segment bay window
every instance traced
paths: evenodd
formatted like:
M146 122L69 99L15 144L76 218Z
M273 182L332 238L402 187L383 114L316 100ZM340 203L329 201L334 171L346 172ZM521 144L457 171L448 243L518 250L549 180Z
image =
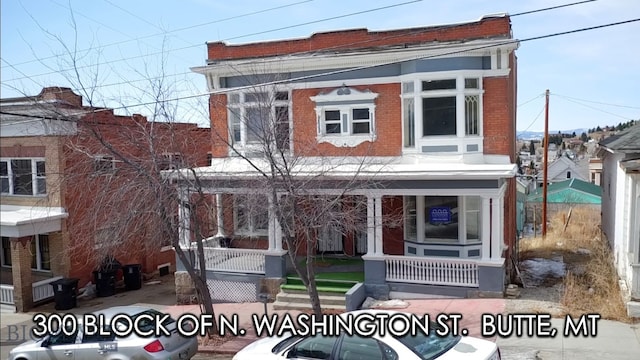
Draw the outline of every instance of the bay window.
M414 149L424 152L477 152L481 150L482 120L482 98L481 79L476 76L460 74L460 75L448 78L426 80L419 78L403 82L402 89L403 145L405 149Z
M476 196L404 196L404 224L405 240L421 243L443 243L459 244L479 242L481 230L480 209L480 197Z
M17 195L25 195L30 196L46 194L46 171L44 159L16 158L14 159L4 159L0 160L0 186L2 194Z

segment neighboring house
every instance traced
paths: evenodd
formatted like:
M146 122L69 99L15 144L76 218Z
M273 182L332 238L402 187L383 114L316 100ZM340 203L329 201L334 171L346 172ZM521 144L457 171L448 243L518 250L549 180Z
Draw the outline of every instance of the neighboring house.
M17 311L27 311L36 303L48 298L53 294L50 282L61 277L78 278L80 288L93 281L92 272L100 265L91 261L104 240L129 244L133 241L144 242L144 234L132 233L129 238L105 239L105 227L109 219L98 220L92 212L100 202L122 209L122 216L130 216L126 211L128 199L116 197L119 185L132 179L121 162L91 135L94 130L121 152L135 154L141 162L145 157L144 152L138 152L138 144L124 138L134 136L138 130L147 133L153 130L160 142L168 137L168 124L154 124L141 115L125 116L115 115L112 109L94 109L83 105L81 97L68 88L50 87L35 96L1 99L0 106L1 144L0 148L1 218L2 252L0 258L2 281L2 303L15 305ZM172 271L175 266L175 254L170 246L142 250L123 246L120 252L112 255L123 264L141 264L143 273L153 273L165 267ZM210 145L210 132L193 124L172 124L177 131L171 131L194 144L183 148L187 162L193 156L201 158L192 165L201 166L207 164L207 152ZM105 195L104 189L113 189L114 196ZM158 151L167 151L167 145L158 147Z
M602 159L598 158L590 158L589 161L589 175L591 183L595 184L596 185L601 186L602 178L602 174L603 168Z
M264 164L252 130L260 125L260 114L277 114L278 138L274 145L297 157L299 165L292 171L301 178L319 176L307 190L309 194L342 194L341 180L356 175L366 186L346 195L362 197L366 205L362 218L367 230L357 235L319 228L316 254L338 254L363 258L366 293L378 297L410 293L462 296L487 293L501 296L510 270L516 233L515 138L516 63L515 50L519 43L512 38L510 17L498 14L467 23L384 31L361 29L317 33L308 38L233 45L217 42L207 43L207 65L192 70L205 76L211 93L211 123L214 153L211 166L197 170L210 193L216 195L219 210L218 225L230 237L234 255L250 257L261 264L244 272L256 274L250 281L240 267L214 267L220 271L242 273L224 278L213 274L213 285L247 289L247 300L254 301L264 279L285 278L282 232L271 209L248 219L244 216L251 182L258 175L242 156L247 156L257 164ZM382 218L400 213L400 222L384 224ZM275 100L270 106L261 106L258 97L265 96ZM185 237L186 247L193 238ZM269 201L266 193L260 202Z
M606 138L600 142L599 156L602 160L602 190L603 194L602 205L602 229L614 252L617 271L626 288L626 296L630 296L633 301L628 302L629 313L640 318L640 252L640 123L615 135Z
M549 163L551 163L555 161L558 157L559 150L556 144L554 143L550 143L547 149L547 159Z
M561 156L549 164L547 171L547 178L548 184L565 181L568 179L577 179L583 181L588 181L583 172L574 161L565 156ZM542 188L543 178L543 171L538 173L538 187Z
M602 192L600 187L591 183L574 178L549 184L547 188L547 203L548 219L553 214L559 211L568 211L570 207L578 205L585 206L596 209L600 209ZM527 195L527 208L526 210L528 223L540 222L543 197L543 188L541 187Z

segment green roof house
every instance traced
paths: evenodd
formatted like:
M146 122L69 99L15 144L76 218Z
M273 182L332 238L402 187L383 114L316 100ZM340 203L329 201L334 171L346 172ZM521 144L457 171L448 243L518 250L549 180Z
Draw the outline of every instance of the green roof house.
M550 184L547 188L547 203L566 204L587 204L600 205L602 192L601 187L591 183L574 178L568 180ZM541 203L543 199L543 188L538 188L528 196L527 201L535 203Z

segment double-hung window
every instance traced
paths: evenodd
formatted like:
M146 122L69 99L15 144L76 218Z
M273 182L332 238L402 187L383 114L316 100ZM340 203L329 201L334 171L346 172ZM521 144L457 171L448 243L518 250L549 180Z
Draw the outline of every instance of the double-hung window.
M7 159L3 158L0 162L0 185L2 194L35 196L33 195L45 195L47 191L46 188L46 171L44 159L19 158Z
M375 100L378 95L369 91L360 91L344 86L325 94L320 94L310 98L316 103L317 125L317 133L319 142L329 142L339 146L344 146L345 144L356 145L362 142L370 140L375 137Z
M235 146L240 147L271 144L275 144L279 150L288 150L290 146L290 93L286 91L247 91L228 94L228 109L230 136L231 143Z

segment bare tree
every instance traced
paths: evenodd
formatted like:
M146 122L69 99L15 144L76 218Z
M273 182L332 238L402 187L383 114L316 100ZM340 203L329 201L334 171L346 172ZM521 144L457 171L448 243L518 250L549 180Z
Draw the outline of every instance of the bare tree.
M214 140L214 148L219 148L221 159L214 159L214 177L219 178L218 186L225 187L224 175L216 174L215 169L222 171L238 163L238 159L250 169L251 174L244 176L242 188L252 190L252 196L242 198L241 205L249 213L270 213L281 227L283 239L293 268L307 289L313 311L317 316L322 313L316 282L315 256L334 239L341 242L344 236L367 236L367 206L366 189L375 189L374 172L364 175L362 170L381 169L385 163L374 164L370 155L372 141L366 142L359 147L339 149L338 155L323 151L316 141L315 129L296 129L296 135L291 132L290 122L292 110L286 105L291 95L279 79L265 75L242 74L251 84L258 84L224 94L213 94L210 99L212 108L228 109L229 122L212 120L212 136ZM305 131L313 131L310 142L299 134ZM335 170L344 169L345 165L350 167L350 173L338 175ZM385 217L385 221L398 221L400 213ZM269 201L255 201L260 195L267 195ZM304 253L304 262L297 257L297 253ZM243 101L246 107L235 106Z
M179 106L174 82L166 81L163 58L156 74L149 67L140 72L148 82L132 88L130 94L122 95L119 111L125 115L118 115L111 109L98 106L106 100L100 94L99 60L87 67L81 63L88 54L80 54L62 38L47 32L52 39L58 42L66 56L59 66L71 89L59 88L60 93L72 91L82 96L81 104L51 106L44 104L41 109L43 119L60 119L75 125L77 132L66 137L64 149L65 166L59 185L66 192L65 200L69 213L68 230L71 235L67 254L83 254L83 258L73 257L71 265L91 270L98 268L107 260L123 257L140 258L157 251L164 246L172 247L193 281L203 313L214 314L213 302L206 281L205 263L201 240L211 235L212 226L207 217L196 215L212 213L212 198L202 191L198 177L180 175L196 173L191 169L207 165L207 155L210 145L210 132L195 125L183 123L177 114ZM188 198L176 191L175 175L191 189ZM183 248L181 242L183 232L191 233L196 242L193 247ZM180 218L180 211L188 203L192 216L189 223ZM174 180L162 175L162 171L174 173ZM210 334L218 332L215 321ZM135 114L135 110L146 113L146 117ZM79 32L71 15L73 30Z

